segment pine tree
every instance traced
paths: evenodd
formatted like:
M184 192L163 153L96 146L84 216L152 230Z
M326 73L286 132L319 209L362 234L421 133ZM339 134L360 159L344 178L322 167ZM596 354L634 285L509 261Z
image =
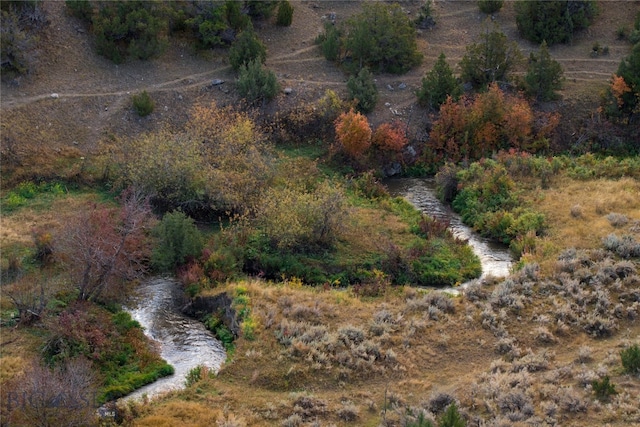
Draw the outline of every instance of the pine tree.
M276 76L273 72L264 68L257 58L240 67L239 75L237 85L240 95L251 102L259 101L266 102L274 98L280 89Z
M252 27L250 27L240 33L237 39L231 47L229 51L229 61L232 67L235 71L239 71L242 66L247 66L250 62L255 60L261 64L264 64L266 60L266 47L258 38Z
M294 9L288 0L282 0L279 5L278 9L276 22L278 26L290 26L292 23Z
M374 109L378 99L378 93L372 73L367 68L363 68L357 75L349 78L347 84L349 99L357 101L357 109L363 113L369 113Z
M551 57L547 44L543 40L537 55L531 52L527 73L525 77L525 88L528 95L534 97L540 101L549 101L558 98L556 91L562 87L563 79L563 71L561 65Z
M444 53L441 53L432 70L428 72L422 80L422 84L416 94L420 105L436 110L445 102L448 96L452 97L454 101L457 101L462 93L461 87L447 62Z
M475 43L467 47L466 52L460 63L463 81L472 83L475 88L482 88L493 82L504 81L507 79L509 73L521 59L521 53L516 43L508 41L507 36L495 26L490 30L487 26L482 33L480 43Z
M453 402L447 408L442 418L439 423L439 427L465 427L466 423L459 413L455 402Z

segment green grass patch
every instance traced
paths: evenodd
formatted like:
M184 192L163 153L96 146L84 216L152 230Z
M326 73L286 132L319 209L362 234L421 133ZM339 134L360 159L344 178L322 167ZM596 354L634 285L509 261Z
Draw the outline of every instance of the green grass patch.
M0 209L4 214L14 212L23 207L30 206L36 209L44 209L49 208L53 199L67 193L67 189L61 184L57 182L45 182L37 184L30 181L26 181L19 184L0 199Z

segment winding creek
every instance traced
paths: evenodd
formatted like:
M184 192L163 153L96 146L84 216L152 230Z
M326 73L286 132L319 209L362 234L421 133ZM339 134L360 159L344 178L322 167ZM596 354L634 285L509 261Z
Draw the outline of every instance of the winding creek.
M459 216L448 207L439 201L436 195L436 184L434 178L400 178L385 180L384 184L392 196L399 196L403 197L419 210L431 216L449 222L449 228L455 237L466 240L480 260L482 267L482 278L489 276L500 277L508 276L513 263L513 259L507 246L483 237L464 224Z
M221 343L199 321L190 318L180 312L179 303L182 299L179 287L174 280L163 278L154 278L139 286L139 294L127 308L132 317L143 326L146 335L158 344L162 357L175 368L175 373L145 386L126 397L126 399L137 399L144 396L151 397L170 390L184 387L185 378L190 370L200 365L206 366L217 372L226 358L226 353ZM432 216L449 222L452 233L457 237L467 241L481 261L483 273L482 278L488 275L503 277L509 274L513 260L507 247L480 236L463 223L459 217L437 199L435 181L431 179L418 179L402 178L385 180L385 184L392 195L404 197L419 210ZM458 289L445 289L444 291L456 293Z
M226 353L222 345L202 323L181 313L179 307L179 301L183 301L178 284L174 280L163 278L155 278L146 282L139 287L137 296L127 308L133 319L139 322L145 330L145 334L159 345L161 357L174 367L175 373L145 386L128 395L125 399L138 399L145 395L149 397L174 389L183 388L186 376L190 370L200 365L206 366L217 372L226 358Z

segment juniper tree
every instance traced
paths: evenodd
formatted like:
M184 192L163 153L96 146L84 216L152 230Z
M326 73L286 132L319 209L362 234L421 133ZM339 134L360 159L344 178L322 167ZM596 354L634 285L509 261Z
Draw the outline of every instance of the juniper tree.
M556 92L562 87L563 79L563 71L561 65L551 57L547 44L544 40L537 54L532 52L530 56L527 72L525 76L525 88L528 95L534 97L540 101L547 101L555 99L559 96Z
M420 105L426 107L436 110L445 102L448 96L451 96L454 101L457 101L462 93L461 86L456 78L447 62L444 53L441 53L433 68L423 77L421 86L418 90L416 94Z

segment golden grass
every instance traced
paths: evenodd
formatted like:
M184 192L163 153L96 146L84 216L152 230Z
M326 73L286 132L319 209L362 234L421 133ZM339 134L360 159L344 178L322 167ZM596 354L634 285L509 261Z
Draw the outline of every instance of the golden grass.
M38 348L42 343L41 339L27 331L4 327L0 329L0 384L21 374L38 352Z
M606 217L610 213L618 213L628 216L631 226L633 220L640 221L640 181L630 178L623 178L618 180L604 179L585 181L574 180L567 177L557 177L551 189L540 191L532 205L545 215L550 225L546 234L541 240L539 251L530 259L541 263L547 272L561 251L571 247L578 249L601 247L602 239L612 233L625 233L626 228L619 229L612 226ZM572 210L579 206L580 216L572 215Z
M23 207L12 213L8 214L3 214L1 221L0 242L0 248L6 248L13 245L30 246L33 244L32 235L33 228L40 228L51 231L54 231L64 224L67 218L75 214L90 203L95 203L98 199L97 195L89 193L79 194L80 195L72 194L58 197L53 200L49 209L38 209L28 206Z
M211 407L203 403L197 402L191 402L176 400L156 408L152 414L143 416L135 422L135 426L146 427L172 427L176 426L193 427L209 427L215 425L218 420L225 419L221 408L215 407Z

